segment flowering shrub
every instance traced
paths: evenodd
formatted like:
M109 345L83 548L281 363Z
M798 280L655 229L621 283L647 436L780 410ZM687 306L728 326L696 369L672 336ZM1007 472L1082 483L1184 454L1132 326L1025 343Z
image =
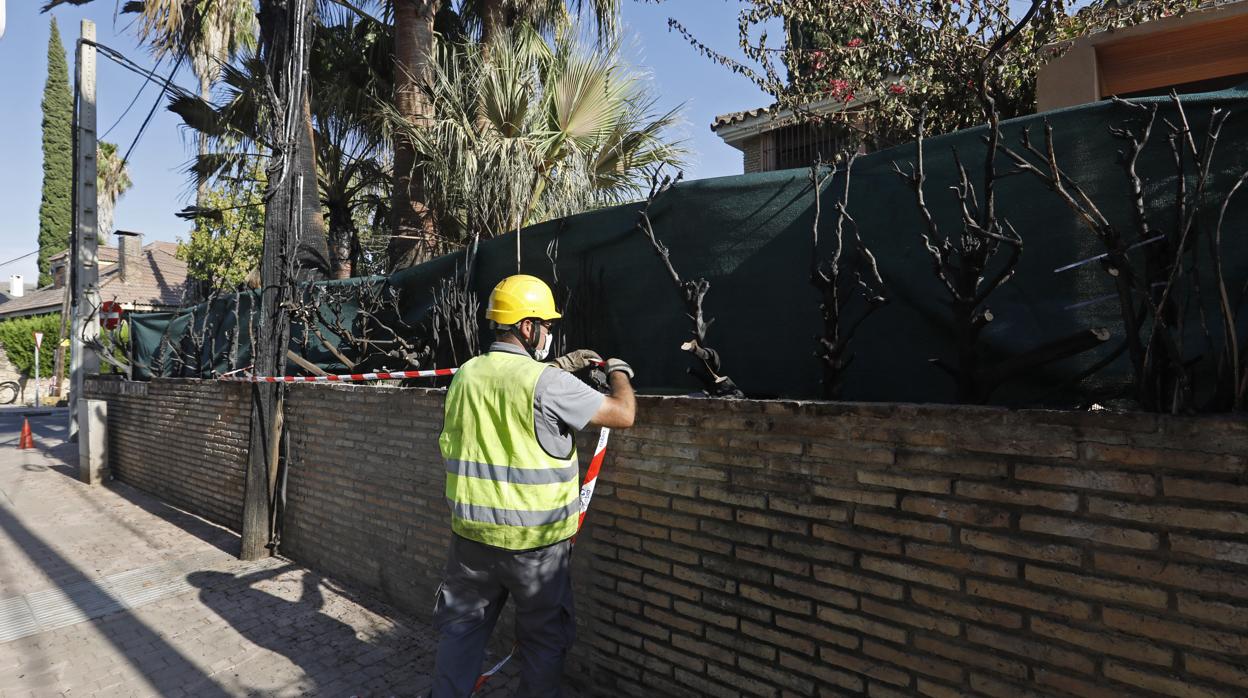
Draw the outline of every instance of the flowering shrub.
M1068 0L1037 0L1032 18L989 64L986 60L991 46L1010 32L1021 16L1017 10L1011 17L1010 0L743 0L747 6L739 14L740 42L747 60L732 60L696 39L676 19L668 22L707 57L747 77L776 98L778 106L802 113L809 105L831 100L847 103L858 98L856 107L821 117L833 120L856 120L859 133L866 127L868 146L881 147L911 139L918 114L925 113L928 133L943 133L984 123L986 117L979 94L981 82L990 90L1002 119L1033 112L1037 69L1060 53L1064 39L1188 11L1200 0L1137 0L1131 3L1097 0L1075 13L1068 12ZM779 22L787 29L784 46L771 45L765 29Z

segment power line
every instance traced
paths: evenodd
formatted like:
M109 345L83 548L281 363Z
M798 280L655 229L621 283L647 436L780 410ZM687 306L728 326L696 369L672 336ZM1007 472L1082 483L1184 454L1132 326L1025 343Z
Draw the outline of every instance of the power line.
M134 149L143 136L161 101L165 94L172 86L173 79L190 51L190 47L202 29L202 24L211 1L200 6L190 25L194 30L185 36L182 47L176 60L157 97L122 159L121 167L124 169Z
M9 260L4 262L0 263L0 266L4 266L38 254L38 249L32 252Z
M151 80L146 78L141 84L138 90L127 106L120 115L109 128L104 131L99 138L103 141L125 118L141 96ZM153 67L153 72L158 69L160 64L163 60L163 56L158 58L156 63Z
M118 65L142 77L148 82L162 86L166 91L173 92L181 96L192 96L189 91L172 83L168 77L156 74L155 70L159 65L160 60L153 69L144 68L121 52L107 45L98 42L84 41L88 45L98 49L101 55L113 61Z

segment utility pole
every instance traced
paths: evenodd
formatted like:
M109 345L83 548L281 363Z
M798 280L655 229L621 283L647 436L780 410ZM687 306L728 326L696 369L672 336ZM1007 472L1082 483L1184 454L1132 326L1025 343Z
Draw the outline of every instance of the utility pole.
M81 38L77 41L76 92L74 115L74 214L71 235L71 351L71 385L69 397L69 439L76 440L78 434L77 407L83 390L85 376L99 373L99 358L84 342L84 337L94 338L98 336L98 234L96 181L97 177L96 54L96 30L93 21L81 20Z
M35 407L41 406L40 383L40 352L43 336L43 332L34 332L35 348L35 359L34 363L35 381Z
M273 151L268 173L258 326L253 336L253 358L255 375L283 375L290 341L289 301L298 279L291 276L296 251L305 231L304 185L315 187L315 162L305 118L308 63L313 13L312 0L262 0L259 5L260 49L275 106L270 132ZM283 401L281 384L255 383L252 387L249 452L244 491L240 559L253 560L270 555L273 493L269 488L280 457Z

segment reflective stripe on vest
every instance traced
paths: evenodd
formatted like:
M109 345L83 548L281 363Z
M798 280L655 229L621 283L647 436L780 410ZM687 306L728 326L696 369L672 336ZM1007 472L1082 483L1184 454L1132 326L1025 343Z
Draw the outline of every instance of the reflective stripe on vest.
M579 479L575 450L568 458L558 459L546 453L538 442L534 425L534 399L537 381L546 366L526 356L493 351L463 364L448 390L444 428L439 441L446 468L446 497L452 513L452 529L460 536L501 548L523 550L555 543L574 535L579 517Z

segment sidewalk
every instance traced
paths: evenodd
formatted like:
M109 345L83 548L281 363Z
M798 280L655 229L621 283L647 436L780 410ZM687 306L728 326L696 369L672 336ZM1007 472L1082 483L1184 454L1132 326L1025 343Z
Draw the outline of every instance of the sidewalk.
M415 696L428 692L435 645L433 630L388 606L282 558L247 563L237 560L238 538L234 533L176 509L117 481L93 489L76 481L77 445L65 443L65 410L48 410L30 418L38 449L32 452L15 448L24 410L0 409L0 698L60 696ZM514 663L481 695L508 696L516 684Z

